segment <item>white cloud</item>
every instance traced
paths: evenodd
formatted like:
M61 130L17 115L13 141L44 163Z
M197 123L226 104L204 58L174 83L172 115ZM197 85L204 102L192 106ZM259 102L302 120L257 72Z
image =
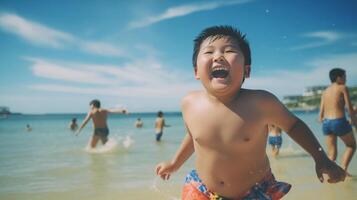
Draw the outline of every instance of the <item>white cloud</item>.
M296 46L291 48L293 50L301 50L306 49L315 48L332 44L340 40L353 37L355 35L345 33L330 31L318 31L314 32L306 33L302 35L303 37L313 39L319 41L314 41L310 43L305 44Z
M12 33L17 35L22 38L34 44L56 48L64 47L64 44L71 42L74 38L69 34L59 31L50 28L37 23L25 19L14 14L2 13L4 14L0 14L0 27L5 30Z
M194 90L199 88L199 83L193 80L193 73L188 74L181 71L170 70L154 59L149 59L137 61L131 63L127 63L121 66L109 65L98 65L79 63L74 63L58 61L52 61L36 58L24 58L32 63L31 69L34 75L46 79L47 81L56 80L62 81L62 84L34 84L29 86L31 89L52 92L57 92L83 94L93 94L111 96L126 96L142 98L149 97L156 97L160 99L164 96L169 97L181 97L190 90ZM78 82L83 85L78 86Z
M32 69L34 75L40 77L49 79L66 81L79 83L100 84L110 84L113 82L109 79L99 74L92 70L84 68L76 68L67 63L56 63L48 61L43 59L31 58L26 59L33 62Z
M317 38L327 41L332 42L336 41L344 36L343 35L343 34L335 32L325 31L316 31L318 32L313 32L304 34L305 37L316 38Z
M244 86L248 88L263 89L267 90L272 92L280 98L286 95L301 95L306 87L318 85L328 85L330 82L328 76L330 70L335 67L339 67L345 69L347 73L347 84L353 86L357 86L357 79L353 78L357 76L357 69L354 64L357 63L357 53L352 53L348 54L343 54L328 56L323 57L314 59L305 63L306 66L310 67L311 70L300 71L296 70L296 71L289 70L269 71L269 76L262 77L254 77L254 73L252 78L245 80Z
M15 14L7 13L0 13L0 28L6 31L14 34L26 40L35 45L44 46L52 48L66 48L74 46L85 52L92 54L103 56L122 56L126 57L123 50L112 44L103 42L93 41L88 41L80 39L76 37L71 34L48 27L39 23L28 20Z
M73 62L63 61L54 61L38 58L28 57L24 59L32 62L32 71L35 76L67 82L101 84L114 85L112 84L131 85L153 85L181 83L182 79L187 80L192 74L188 75L180 71L174 70L171 71L163 66L160 62L153 58L138 60L126 63L120 66L114 65L102 65Z
M90 53L98 55L107 56L124 56L124 52L120 49L110 44L102 42L81 42L80 44L80 48L84 51Z
M135 97L140 99L145 98L153 98L153 97L157 98L159 103L159 99L165 99L170 98L181 97L188 92L196 88L197 90L197 84L192 84L190 88L185 85L162 85L157 87L137 86L125 86L101 87L97 86L93 87L89 87L69 86L57 84L34 84L27 86L31 89L44 91L51 92L59 92L75 94L91 94L101 96L128 97Z
M184 5L175 7L169 8L164 12L155 16L148 16L141 20L129 22L129 28L131 29L135 28L139 28L151 25L158 22L169 19L183 16L191 14L197 12L201 11L212 10L220 7L237 4L241 4L246 3L251 1L253 0L237 0L233 1L221 1L209 2L193 4Z

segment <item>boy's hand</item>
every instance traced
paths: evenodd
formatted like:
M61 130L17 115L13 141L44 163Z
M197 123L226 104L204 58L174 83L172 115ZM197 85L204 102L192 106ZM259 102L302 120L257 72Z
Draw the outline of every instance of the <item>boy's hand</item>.
M156 174L159 176L164 180L168 180L170 177L171 173L175 172L176 170L174 166L171 161L165 161L167 162L162 162L157 165L156 168Z
M342 181L344 181L346 176L346 172L334 162L327 158L327 155L322 161L318 162L316 162L316 172L318 179L319 177L320 182L324 182L324 179L323 174L327 174L328 176L327 182L330 183L336 183Z

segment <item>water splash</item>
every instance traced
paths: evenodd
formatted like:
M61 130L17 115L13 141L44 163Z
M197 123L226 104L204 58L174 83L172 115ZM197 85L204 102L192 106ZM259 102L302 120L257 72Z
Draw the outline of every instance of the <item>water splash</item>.
M100 145L99 142L96 148L91 148L90 144L90 140L84 150L89 153L105 153L112 152L117 148L118 144L117 140L116 140L113 138L108 138L108 141L104 144L106 145Z
M129 136L131 135L127 135L123 141L122 143L124 147L124 148L128 149L129 148L133 145L135 141Z

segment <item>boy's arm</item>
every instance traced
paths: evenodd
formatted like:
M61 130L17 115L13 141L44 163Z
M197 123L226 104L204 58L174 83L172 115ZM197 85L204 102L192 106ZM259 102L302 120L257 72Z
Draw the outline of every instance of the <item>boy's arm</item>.
M160 176L162 179L167 180L173 172L177 171L184 163L193 153L194 151L194 147L192 138L189 132L188 132L182 142L180 147L171 161L162 162L157 165L156 168L156 174Z
M322 122L324 118L324 99L323 95L325 94L322 94L321 97L320 105L319 116L319 122Z
M312 156L315 162L316 166L316 173L320 181L323 182L324 179L322 175L323 173L327 173L329 176L328 182L333 183L343 181L345 177L345 173L343 169L338 166L328 158L318 141L312 132L306 124L295 116L289 111L286 108L275 96L271 95L267 101L264 101L269 105L265 105L266 110L264 111L266 115L268 122L279 126L296 142Z
M171 162L179 169L186 160L193 154L194 150L194 146L191 134L188 132L185 137L179 149L176 153Z
M86 117L82 123L79 128L76 132L76 135L78 135L82 129L83 129L90 119L91 117L91 112L89 111Z
M166 127L170 127L170 125L167 125L164 119L163 121L163 126Z
M343 89L344 101L346 102L346 106L348 110L349 115L351 120L351 124L353 124L357 129L357 122L354 109L353 110L353 106L350 99L349 92L347 87L346 85Z

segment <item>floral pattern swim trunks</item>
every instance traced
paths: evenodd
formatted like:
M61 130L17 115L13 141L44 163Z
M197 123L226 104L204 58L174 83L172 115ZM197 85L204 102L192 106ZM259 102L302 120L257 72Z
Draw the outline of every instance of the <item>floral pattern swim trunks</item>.
M258 183L254 186L241 198L238 200L276 200L280 199L290 191L291 185L287 183L281 182L276 181L274 175L269 171L263 179L263 180ZM185 182L183 189L182 196L182 200L234 200L229 198L220 196L215 193L211 191L203 184L201 179L198 176L196 170L192 170L186 177Z

